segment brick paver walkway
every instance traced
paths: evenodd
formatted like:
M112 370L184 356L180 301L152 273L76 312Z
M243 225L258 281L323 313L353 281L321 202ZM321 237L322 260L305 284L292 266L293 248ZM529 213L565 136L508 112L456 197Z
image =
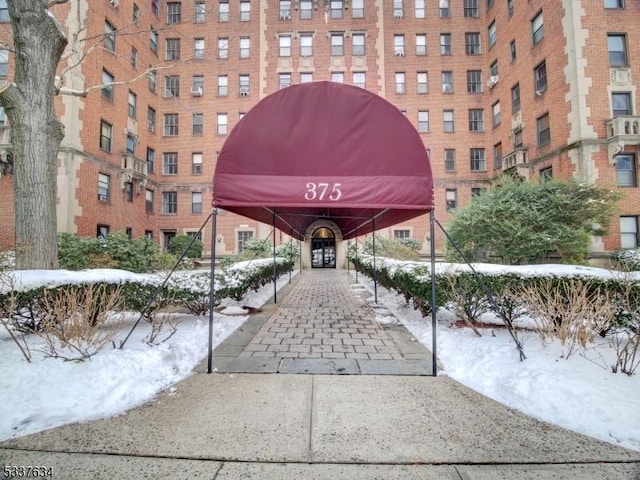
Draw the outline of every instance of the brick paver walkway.
M328 269L302 270L294 279L293 285L278 295L278 304L266 304L263 313L251 317L214 351L214 362L217 372L310 373L429 375L432 371L431 355L403 326L393 322L381 324L376 319L376 313L368 301L369 294L361 288L356 291L352 277L344 270Z

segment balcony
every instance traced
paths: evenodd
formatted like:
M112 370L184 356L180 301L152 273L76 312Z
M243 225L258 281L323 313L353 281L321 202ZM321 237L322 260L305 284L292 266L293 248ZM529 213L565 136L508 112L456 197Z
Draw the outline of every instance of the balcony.
M640 145L640 116L623 115L619 115L605 121L608 149L608 158L611 165L615 165L614 156L622 152L626 145Z
M124 190L126 183L132 183L134 179L138 179L138 192L142 191L146 186L148 178L147 162L137 158L130 154L124 154L122 157L122 161L121 165L122 169L121 180L121 186Z
M511 152L503 156L501 160L502 164L501 168L503 173L508 173L515 174L526 179L529 179L529 170L527 149L524 147L519 147Z

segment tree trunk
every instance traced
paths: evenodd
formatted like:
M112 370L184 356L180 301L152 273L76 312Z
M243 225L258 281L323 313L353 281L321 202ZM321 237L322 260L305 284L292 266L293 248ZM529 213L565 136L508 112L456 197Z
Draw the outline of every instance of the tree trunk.
M15 206L16 244L16 265L18 269L58 269L57 228L56 212L57 154L64 133L64 127L56 118L54 106L56 70L67 41L63 31L54 17L48 12L45 0L12 0L7 3L12 26L15 52L15 71L14 82L0 96L10 123L13 150Z

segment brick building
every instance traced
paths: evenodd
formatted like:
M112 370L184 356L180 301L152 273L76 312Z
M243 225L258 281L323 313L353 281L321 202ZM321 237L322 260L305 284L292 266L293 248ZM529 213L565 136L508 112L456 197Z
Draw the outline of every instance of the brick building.
M593 254L640 245L640 203L639 172L640 116L637 111L636 84L640 77L638 29L640 4L623 0L338 0L71 0L52 9L72 39L60 67L62 91L89 91L86 96L60 94L57 108L66 129L59 156L58 193L58 230L91 236L112 232L153 236L164 248L174 234L196 234L210 213L211 183L217 155L233 126L261 98L293 83L328 80L361 86L391 101L413 122L430 154L436 189L436 217L445 224L453 208L464 204L504 172L527 178L571 178L624 192L610 235L593 241ZM0 202L0 247L13 244L13 225L9 127L0 115ZM249 237L266 238L271 227L224 212L218 216L217 253L236 254ZM428 219L421 218L383 231L382 235L419 240L425 253L429 251ZM0 0L0 43L8 44L11 30L5 0ZM0 48L0 77L11 78L12 54ZM208 255L210 228L201 233Z

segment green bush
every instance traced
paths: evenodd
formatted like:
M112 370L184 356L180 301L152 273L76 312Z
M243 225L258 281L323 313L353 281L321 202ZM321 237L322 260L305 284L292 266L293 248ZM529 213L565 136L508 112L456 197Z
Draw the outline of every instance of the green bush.
M189 248L185 256L188 258L201 258L203 249L203 245L202 241L198 239L193 240L192 236L186 235L178 235L171 239L168 248L169 252L178 258ZM189 246L192 241L194 242Z

